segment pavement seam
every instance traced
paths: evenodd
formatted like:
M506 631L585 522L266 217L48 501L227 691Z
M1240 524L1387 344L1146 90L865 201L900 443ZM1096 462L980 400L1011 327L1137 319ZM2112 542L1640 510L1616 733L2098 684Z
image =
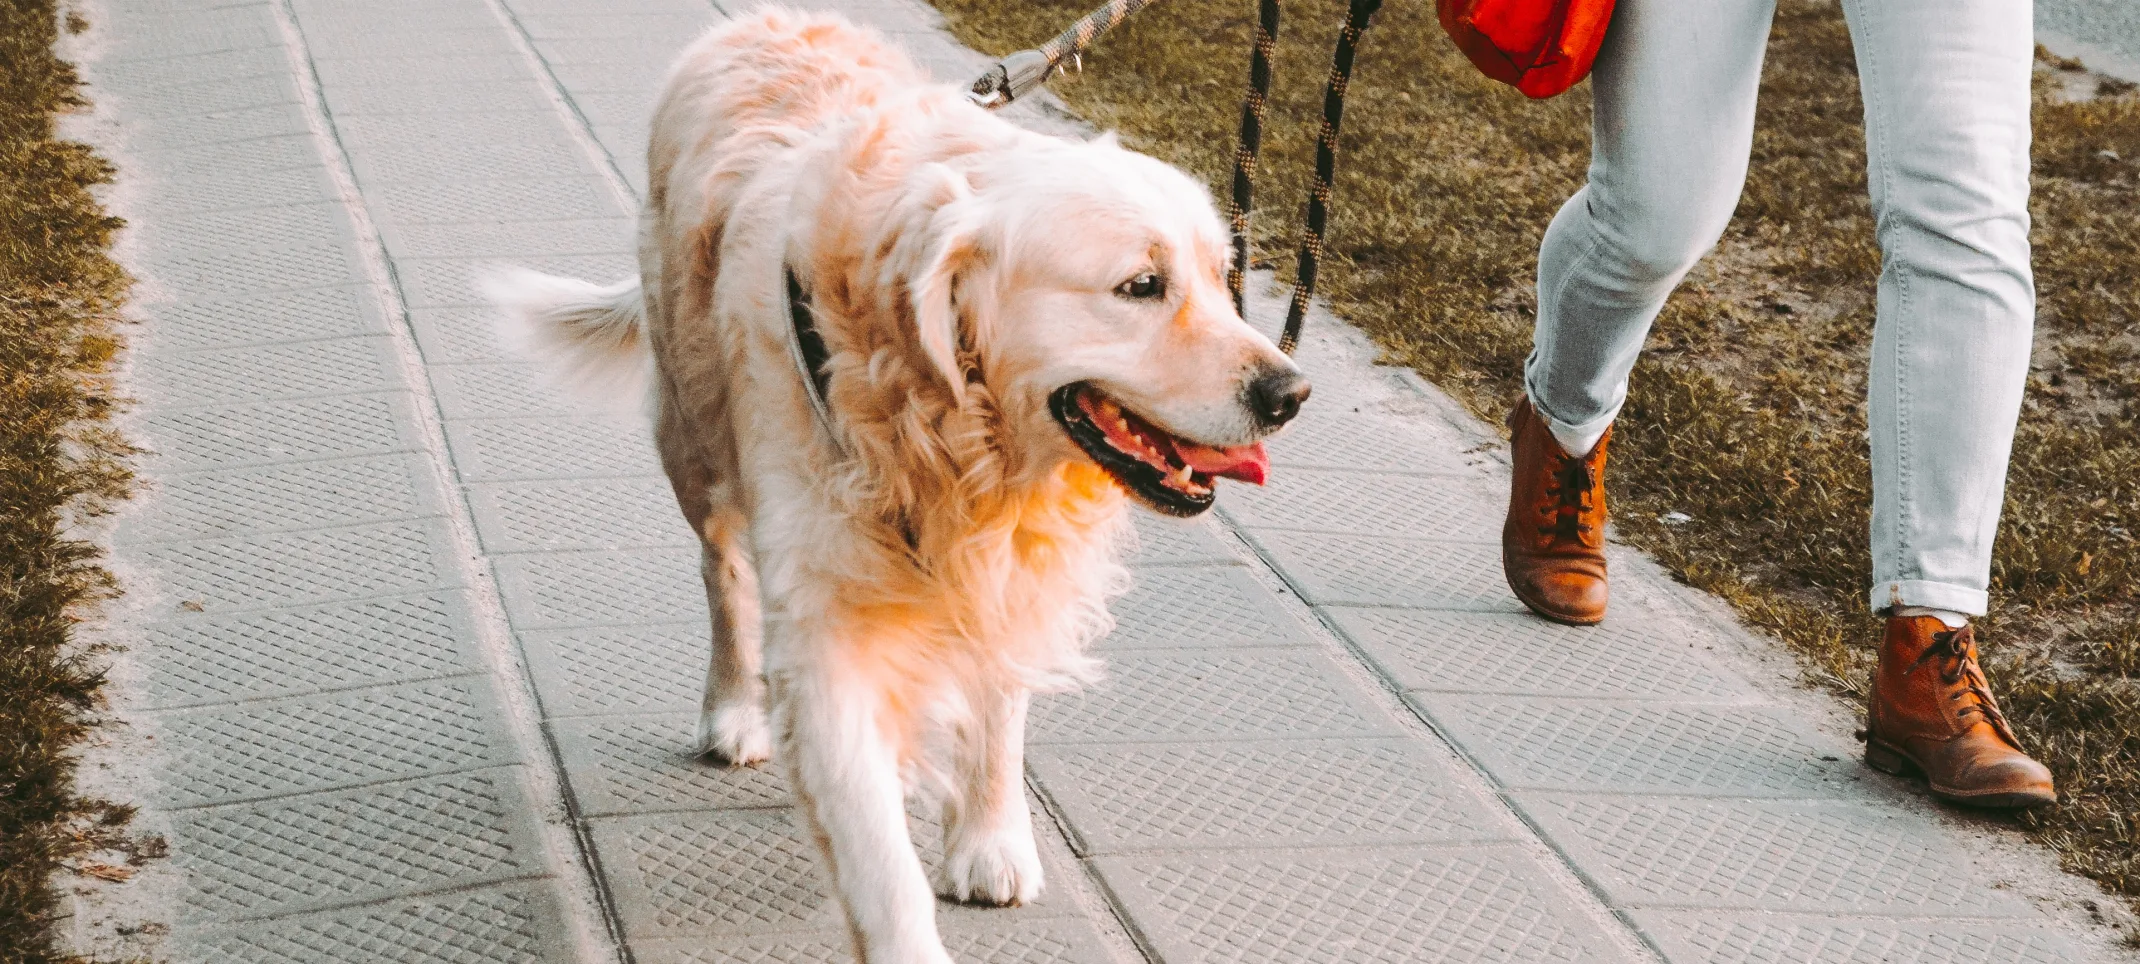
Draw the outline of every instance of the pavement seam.
M635 215L641 205L641 200L615 159L593 133L593 126L548 61L542 55L519 17L501 0L481 0L504 27L513 50L534 72L543 96L564 119L568 136L595 166L601 178L616 197L627 214ZM725 17L726 11L709 2L709 8Z
M536 821L550 867L564 895L577 956L584 960L610 955L630 963L590 842L578 830L557 749L542 726L537 691L511 633L495 578L489 571L449 448L435 390L430 384L394 267L355 178L352 162L336 128L309 47L291 0L268 3L299 93L300 108L355 236L356 253L380 309L389 317L388 332L397 366L417 404L408 406L433 477L448 505L443 518L457 567L463 571L477 635L499 693L507 729L526 762L518 768L538 810ZM605 953L597 933L607 935L611 953ZM587 918L591 912L600 922L598 931Z
M1625 935L1658 962L1669 960L1666 950L1622 908L1613 903L1600 882L1578 864L1515 799L1513 791L1484 766L1482 761L1410 698L1405 688L1388 675L1346 628L1328 614L1324 605L1312 602L1307 589L1250 532L1221 508L1219 521L1253 552L1260 563L1288 586L1327 632L1343 647L1349 657L1382 686L1489 791L1503 812L1518 821L1532 837L1558 860L1561 869L1579 882L1594 902L1625 930Z

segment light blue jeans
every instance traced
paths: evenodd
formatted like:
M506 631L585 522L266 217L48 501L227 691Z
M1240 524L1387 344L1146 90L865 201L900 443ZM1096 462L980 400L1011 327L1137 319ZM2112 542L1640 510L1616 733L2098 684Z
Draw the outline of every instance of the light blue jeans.
M1854 42L1867 128L1870 191L1884 263L1878 283L1869 411L1874 486L1872 607L1917 606L1983 614L2009 455L2027 372L2034 311L2027 210L2033 42L2031 0L1843 0ZM1535 346L1526 368L1526 390L1557 438L1593 439L1615 418L1648 329L1671 291L1722 235L1739 197L1748 165L1760 71L1776 0L1621 0L1594 73L1594 146L1587 184L1557 213L1541 245Z

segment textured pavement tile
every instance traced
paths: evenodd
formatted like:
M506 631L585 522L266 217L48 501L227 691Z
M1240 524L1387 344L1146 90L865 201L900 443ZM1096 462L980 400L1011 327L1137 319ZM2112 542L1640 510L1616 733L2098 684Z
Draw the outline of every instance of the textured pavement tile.
M309 131L302 113L294 103L222 113L128 123L124 139L129 147L150 150L162 148L203 146L213 144L230 144L279 135L305 134Z
M788 807L772 810L725 810L604 818L589 822L610 876L627 937L633 940L700 935L723 937L794 931L821 931L844 926L818 865L817 850ZM1076 912L1057 887L1049 887L1035 904L1014 908L972 908L938 902L938 921L945 930L976 925L1003 927L1020 921L1062 917ZM926 868L933 869L940 856L940 831L931 820L910 808L910 834ZM1049 864L1046 873L1057 878L1074 870Z
M984 920L971 923L939 921L940 932L952 960L965 964L1109 964L1114 961L1090 926L1072 920L1050 919L995 923ZM821 964L851 959L852 942L844 929L714 939L634 941L636 959L643 964Z
M610 416L460 422L447 425L447 432L464 480L474 482L585 477L644 476L662 472L644 417Z
M396 260L397 277L408 305L413 308L458 305L486 306L477 285L480 273L495 265L499 259L469 258L405 259ZM605 284L637 274L638 266L635 258L621 254L609 255L554 255L511 259L516 265L550 274ZM568 162L561 154L554 165L558 174L575 173L584 164L575 160Z
M553 110L534 109L453 114L425 113L362 116L339 119L335 126L340 139L353 154L372 150L455 149L472 146L541 143L564 147L570 143ZM488 215L501 220L546 219L576 215L547 215L489 202L493 199L524 193L525 180L473 178L431 186L439 197L452 190L461 203L437 212L429 221L473 221ZM383 201L391 209L404 199L405 190L383 185L378 191L368 186L364 194L368 205L375 208ZM518 64L518 57L503 57L504 62ZM485 182L499 186L486 191Z
M522 60L486 54L452 54L429 56L408 56L314 57L314 67L323 85L330 90L370 86L395 86L426 83L468 83L525 78L528 68Z
M575 960L563 929L564 917L544 888L522 884L505 884L340 910L303 914L264 921L181 932L175 940L179 960L218 962L222 964L543 964L563 964Z
M683 622L572 629L521 633L520 638L547 717L688 710L697 713L710 654L710 624L705 618Z
M1512 847L1385 847L1369 849L1234 852L1189 856L1100 857L1094 860L1109 889L1127 909L1134 929L1170 964L1280 964L1333 961L1398 964L1427 960L1457 964L1565 962L1591 964L1629 960L1575 907L1579 900L1550 879L1525 853Z
M140 548L131 555L157 572L158 586L175 604L189 602L210 613L254 608L292 606L457 587L461 578L443 534L435 525L420 521L344 529L247 536L229 539L155 544Z
M517 763L518 752L498 722L502 715L487 678L466 676L428 682L157 714L153 724L163 740L166 767L159 800L169 808L191 807L346 787Z
M408 397L397 394L369 394L295 400L264 404L152 412L140 420L140 434L154 453L153 463L160 471L175 472L423 450Z
M135 60L99 60L87 65L86 76L99 89L126 92L149 89L173 76L283 78L290 69L287 54L278 46L263 46ZM130 21L142 14L130 10L124 16Z
M151 355L141 359L133 369L138 398L145 404L171 408L187 408L252 403L272 400L389 391L402 387L391 342L382 336L294 342L178 354Z
M599 7L580 5L576 14L562 10L523 14L515 18L533 41L566 40L583 37L648 37L663 36L693 38L721 19L710 6L685 1L673 4L677 12L643 11L611 12Z
M483 179L424 184L399 184L366 190L369 205L384 230L391 225L457 224L477 222L509 222L611 217L621 214L623 206L592 173L571 176L511 179ZM440 131L441 149L450 148L449 129ZM359 120L384 121L380 117Z
M432 364L427 370L442 413L447 420L473 420L586 415L591 406L566 387L555 384L542 365L532 362L513 361L492 363ZM489 336L493 333L486 327L476 335Z
M484 668L468 615L468 601L459 593L432 594L230 615L205 614L161 622L144 628L146 644L134 652L142 663L153 707L171 707L271 698L449 676Z
M510 767L359 789L179 812L170 815L172 858L184 875L183 921L238 920L380 900L409 892L468 886L545 873L541 851L520 793L520 774Z
M492 24L477 28L410 31L382 29L374 20L361 29L353 23L340 29L312 30L307 31L307 43L313 55L322 58L365 56L384 54L403 56L411 54L464 54L481 51L509 57L514 52L508 40ZM311 26L317 22L310 10L324 7L323 0L298 3L300 24Z
M1209 519L1183 520L1163 517L1138 510L1132 518L1138 537L1138 547L1126 560L1134 566L1176 565L1198 563L1236 563L1243 560L1231 539L1221 534L1220 525Z
M1235 522L1251 529L1286 529L1348 534L1464 541L1498 539L1501 512L1476 496L1475 487L1464 481L1432 476L1385 473L1375 474L1304 469L1277 470L1266 487L1237 487L1239 491L1229 492L1223 511Z
M151 221L129 223L149 271L159 262L184 256L183 252L205 245L227 250L280 249L348 239L351 233L339 205L309 202L283 206L242 208L167 215L158 212ZM346 284L361 282L360 273L352 260ZM281 171L246 172L242 178L273 177Z
M297 86L287 75L255 74L248 76L219 76L195 73L188 76L204 79L180 83L140 87L126 93L124 111L128 116L144 119L178 118L284 105L295 107L299 101Z
M2053 930L2020 922L1914 921L1703 912L1636 911L1631 915L1645 934L1662 947L1669 964L1958 964L2075 964L2084 959L2072 943Z
M1504 787L1532 790L1592 790L1621 793L1797 797L1849 797L1853 782L1865 772L1853 752L1808 732L1808 723L1796 713L1774 707L1657 704L1420 694L1415 700Z
M1622 698L1673 698L1690 701L1739 701L1753 698L1749 686L1702 654L1715 638L1663 619L1613 620L1595 627L1563 627L1528 614L1341 607L1327 611L1391 679L1407 689L1522 695Z
M588 552L532 554L501 558L495 564L506 607L516 629L538 629L690 621L709 620L698 551L669 549L634 552Z
M165 171L152 161L121 175L122 180L137 181L155 189L140 205L143 216L259 213L332 202L335 198L333 185L324 168L316 164L265 171L230 168L207 175L188 176L183 172ZM238 142L186 147L187 151L205 154L242 155L252 144L300 139L294 135ZM175 228L162 228L145 218L144 237L167 241L175 239ZM138 273L149 280L153 292L156 279L153 265L144 263ZM256 247L252 241L240 241L244 247Z
M359 184L366 188L402 183L422 184L473 179L492 173L504 178L538 178L568 176L580 172L584 162L568 143L548 143L538 139L523 143L468 145L446 153L428 146L362 149L352 152L352 168ZM466 281L461 275L435 279L419 266L412 279L404 278L411 304L455 303L444 296L460 296ZM397 253L397 266L422 265L420 259ZM446 252L442 257L467 257L469 252Z
M1294 847L1514 839L1519 831L1508 818L1492 814L1473 794L1452 784L1447 768L1409 738L1166 744L1113 744L1033 747L1027 765L1073 829L1080 854L1216 847Z
M1445 427L1419 419L1402 420L1350 411L1335 398L1323 399L1327 385L1317 385L1317 397L1304 406L1301 414L1286 430L1269 443L1275 478L1282 478L1294 468L1320 468L1352 471L1418 473L1431 466L1434 471L1478 476L1478 472L1456 458L1470 443ZM1308 369L1312 381L1316 372Z
M547 104L539 87L524 78L495 81L449 81L430 84L414 83L326 88L329 108L337 118L363 116L465 111L540 110Z
M568 719L550 724L581 812L587 816L717 809L786 807L794 803L781 766L729 767L700 759L694 745L697 711L646 716L609 716Z
M158 479L121 521L115 539L123 544L225 537L359 525L441 515L443 510L427 465L412 453L351 459L296 463L168 476Z
M554 480L484 484L470 487L468 496L485 550L493 553L681 547L696 548L699 542L677 507L676 497L664 476L644 476L588 480Z
M1589 795L1517 794L1518 803L1617 906L1636 908L1677 907L1925 917L2032 917L2034 911L2014 897L1991 888L1966 885L1978 879L1935 823L1896 808L1854 801L1756 801Z
M364 280L348 249L330 239L317 239L313 244L281 249L257 249L246 247L218 251L212 244L203 245L199 253L143 261L142 272L153 281L160 293L177 300L210 300L264 292L331 287Z
M242 345L386 333L386 323L355 286L242 296L220 301L178 303L150 300L142 305L152 320L140 351L184 351Z
M162 571L158 584L165 593L187 604L182 608L194 612L274 606L288 606L457 586L458 572L444 561L451 556L443 533L420 521L336 529L245 535L229 538L151 544L135 552L135 557Z
M466 305L435 308L411 309L408 314L409 324L425 362L436 372L437 366L470 363L523 363L500 336L495 311L483 306ZM547 414L547 409L509 413L516 417ZM446 412L448 418L464 419L471 415L457 409ZM442 387L439 402L446 404L450 397Z
M157 178L182 183L201 178L248 177L281 170L302 169L318 172L325 178L327 165L313 136L307 132L272 136L234 145L214 145L170 148L141 152L128 173L144 173ZM287 70L287 60L281 51L264 51L257 56L275 64L279 70ZM343 217L340 203L329 202L337 218ZM272 206L255 204L246 207L272 212ZM90 72L101 78L105 69L95 66ZM138 225L153 231L154 225Z
M1038 697L1032 707L1028 728L1028 743L1210 740L1389 734L1395 726L1378 710L1367 705L1338 667L1327 657L1314 651L1275 649L1232 649L1221 652L1139 651L1108 656L1106 678L1077 692Z
M1109 605L1118 622L1115 629L1098 644L1104 650L1159 648L1222 648L1244 646L1313 646L1314 640L1271 592L1262 586L1243 565L1141 568L1135 572L1133 590Z
M1313 603L1516 612L1526 611L1505 586L1498 544L1400 540L1277 531L1258 531L1250 534Z
M635 220L623 216L542 221L515 221L508 223L459 223L407 225L382 233L388 252L397 258L474 257L512 258L569 255L635 255Z

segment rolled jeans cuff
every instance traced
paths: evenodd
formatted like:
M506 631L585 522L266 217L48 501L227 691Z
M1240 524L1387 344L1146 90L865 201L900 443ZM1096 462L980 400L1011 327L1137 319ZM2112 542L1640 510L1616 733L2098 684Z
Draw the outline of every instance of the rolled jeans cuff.
M1572 455L1587 455L1616 419L1624 402L1615 405L1603 415L1579 424L1571 424L1557 417L1544 406L1541 395L1527 387L1527 392L1534 410L1563 449Z
M1986 591L1936 582L1917 580L1892 580L1874 583L1870 596L1872 610L1882 613L1899 606L1912 606L1953 611L1972 616L1984 616L1988 607L1988 595Z

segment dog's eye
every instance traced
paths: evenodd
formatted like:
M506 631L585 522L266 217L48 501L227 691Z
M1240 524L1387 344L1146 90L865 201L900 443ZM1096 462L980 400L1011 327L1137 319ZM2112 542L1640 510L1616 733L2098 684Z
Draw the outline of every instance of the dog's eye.
M1136 300L1150 300L1164 297L1166 288L1165 280L1156 273L1146 272L1138 275L1118 286L1114 292L1120 296Z

